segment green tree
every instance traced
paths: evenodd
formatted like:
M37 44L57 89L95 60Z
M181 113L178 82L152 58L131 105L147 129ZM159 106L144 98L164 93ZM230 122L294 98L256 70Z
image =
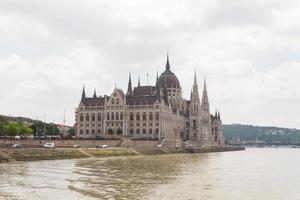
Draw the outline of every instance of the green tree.
M24 135L31 135L33 132L33 130L26 125L24 124L20 124L19 127L19 134Z
M19 128L17 124L13 123L9 123L6 127L5 125L5 129L6 135L11 136L15 136L19 134Z
M2 135L6 135L6 131L5 133L6 129L5 127L9 124L8 123L4 118L0 116L0 137Z

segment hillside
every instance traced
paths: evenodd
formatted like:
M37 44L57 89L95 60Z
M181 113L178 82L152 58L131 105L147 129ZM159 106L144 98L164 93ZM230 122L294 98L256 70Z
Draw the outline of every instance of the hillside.
M226 141L230 143L234 143L239 142L247 144L274 144L283 145L300 144L300 130L298 129L294 129L274 127L255 126L251 125L231 124L233 125L223 125L224 134Z

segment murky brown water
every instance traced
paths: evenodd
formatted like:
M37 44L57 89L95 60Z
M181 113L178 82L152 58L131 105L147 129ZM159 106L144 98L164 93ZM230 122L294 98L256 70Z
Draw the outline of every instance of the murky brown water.
M176 199L233 200L300 200L300 149L279 149L249 149L245 151L235 152L200 154L133 157L74 160L45 161L33 162L22 162L14 164L0 164L0 199L73 199L167 199L178 200Z

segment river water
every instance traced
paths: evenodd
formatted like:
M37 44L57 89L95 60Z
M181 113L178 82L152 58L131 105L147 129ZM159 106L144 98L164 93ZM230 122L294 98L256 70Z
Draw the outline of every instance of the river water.
M0 199L28 199L33 200L42 199L73 199L139 199L152 200L156 199L187 200L271 200L300 200L300 149L280 148L250 148L245 151L199 154L189 154L154 156L128 157L120 157L96 159L64 160L28 162L20 162L12 164L0 164Z

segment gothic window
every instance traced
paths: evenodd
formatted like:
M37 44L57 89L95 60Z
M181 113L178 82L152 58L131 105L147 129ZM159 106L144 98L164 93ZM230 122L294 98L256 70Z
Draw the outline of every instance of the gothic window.
M159 129L156 129L155 133L158 134L159 133Z
M98 129L98 134L101 134L101 129Z
M122 135L122 129L118 129L117 132L118 135Z
M113 130L111 129L109 129L108 132L109 135L113 135Z
M130 113L130 120L134 120L134 116L133 113Z
M89 134L89 130L87 128L86 130L86 134Z
M156 120L159 120L159 113L157 111L156 116Z
M98 117L98 121L101 121L101 114L99 112Z
M149 129L149 134L152 134L152 129Z
M146 126L146 123L143 123L143 126Z
M120 116L120 120L123 120L123 113L121 111Z
M113 106L115 102L113 98L112 101Z
M116 103L118 106L119 102L119 99L116 99Z
M151 111L149 115L149 120L153 120L153 115Z
M116 114L116 120L119 120L119 115L117 111Z
M80 121L83 121L83 115L81 113L80 117Z
M89 114L86 114L86 121L89 121Z
M138 129L136 129L136 133L139 134L140 132L140 130Z
M143 119L145 122L146 118L146 113L144 111L143 115Z
M140 116L139 111L136 115L136 120L140 120Z
M80 130L80 134L83 134L83 130Z
M112 111L111 116L111 120L114 120L114 113Z
M193 126L196 127L196 120L193 120Z
M92 134L95 134L95 130L93 128L92 130Z
M143 129L143 134L146 134L146 129Z
M95 114L92 114L92 121L95 121Z
M107 120L110 120L110 115L111 114L107 113Z
M133 129L130 129L130 134L133 134Z

